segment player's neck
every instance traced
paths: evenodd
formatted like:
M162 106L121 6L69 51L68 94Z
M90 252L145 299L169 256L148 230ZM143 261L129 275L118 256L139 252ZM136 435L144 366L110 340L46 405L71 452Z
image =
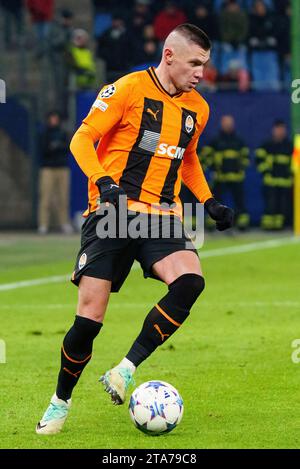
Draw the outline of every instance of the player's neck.
M180 91L176 89L176 88L169 76L166 69L164 68L163 64L159 64L157 68L155 69L155 73L164 89L171 95L175 95Z

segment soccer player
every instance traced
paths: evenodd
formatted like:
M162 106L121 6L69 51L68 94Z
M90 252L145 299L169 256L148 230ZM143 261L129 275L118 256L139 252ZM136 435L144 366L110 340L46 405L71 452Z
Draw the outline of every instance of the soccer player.
M111 292L117 292L128 275L134 260L138 260L146 277L158 278L167 285L168 292L149 312L138 335L128 353L117 366L103 374L100 379L115 404L124 404L126 392L136 368L176 331L188 316L191 308L205 287L197 252L182 228L181 238L173 235L178 224L182 227L181 217L182 207L178 196L182 180L205 207L220 231L233 225L233 211L214 199L204 176L196 152L199 137L206 125L209 113L208 105L195 89L202 77L205 64L209 61L211 45L207 35L194 25L182 24L174 29L165 41L161 61L158 67L126 75L101 90L89 113L72 139L70 148L79 166L89 179L89 201L82 230L81 246L72 279L79 288L77 314L73 325L64 338L61 351L61 364L56 391L35 432L41 434L54 434L61 430L70 409L72 391L92 355L93 341L100 331ZM168 215L172 223L172 233L166 238L162 236L138 238L116 236L98 237L95 229L104 216L98 213L99 204L117 208L127 195L127 224L141 214L155 220L161 226L163 218ZM99 141L96 151L93 145Z

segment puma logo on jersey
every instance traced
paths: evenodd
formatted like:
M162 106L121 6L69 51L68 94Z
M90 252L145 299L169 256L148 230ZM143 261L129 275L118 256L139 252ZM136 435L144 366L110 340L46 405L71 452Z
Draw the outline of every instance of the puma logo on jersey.
M154 328L158 331L161 337L162 342L164 342L165 338L169 337L171 335L167 334L163 334L159 326L157 325L159 324L154 324Z
M182 159L184 155L185 149L185 148L175 146L166 144L167 143L161 143L158 147L157 155L166 155L170 157L171 158L178 159Z
M147 109L147 113L149 113L153 117L156 122L157 120L157 115L160 111L161 110L157 110L155 113L152 109L148 108Z

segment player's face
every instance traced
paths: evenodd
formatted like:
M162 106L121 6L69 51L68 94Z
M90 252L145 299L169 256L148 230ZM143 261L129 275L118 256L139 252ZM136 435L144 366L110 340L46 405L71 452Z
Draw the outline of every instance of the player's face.
M210 58L210 51L206 51L195 43L186 43L174 54L172 64L170 68L171 76L172 81L178 91L188 92L195 88L203 77L204 67Z

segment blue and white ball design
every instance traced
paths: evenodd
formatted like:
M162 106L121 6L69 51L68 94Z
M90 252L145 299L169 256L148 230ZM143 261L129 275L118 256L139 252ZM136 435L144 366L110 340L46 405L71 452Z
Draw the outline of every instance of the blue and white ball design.
M172 431L181 421L183 414L184 407L182 398L176 389L168 383L161 381L148 381L139 386L131 395L129 405L129 413L132 420L136 427L145 433L152 435L160 435Z

